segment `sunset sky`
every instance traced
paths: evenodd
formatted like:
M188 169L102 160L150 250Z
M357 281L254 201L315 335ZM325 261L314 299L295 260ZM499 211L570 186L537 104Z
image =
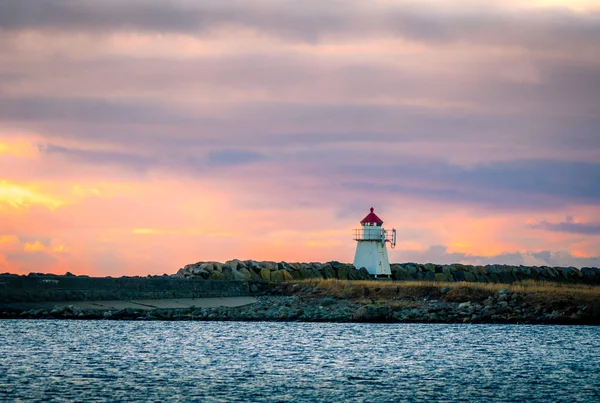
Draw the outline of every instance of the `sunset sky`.
M182 265L203 260L352 261L355 247L351 234L372 205L386 227L398 230L398 246L389 253L392 262L600 266L600 4L596 1L357 1L48 0L32 1L0 0L0 272L47 272L118 276L175 273Z

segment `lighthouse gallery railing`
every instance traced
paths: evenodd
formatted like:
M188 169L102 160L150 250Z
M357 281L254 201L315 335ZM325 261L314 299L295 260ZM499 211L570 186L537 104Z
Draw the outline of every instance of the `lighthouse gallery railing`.
M366 227L368 228L354 229L353 232L353 239L357 241L380 241L383 243L390 242L391 246L395 248L396 240L396 232L395 228L390 231L381 228L373 227Z

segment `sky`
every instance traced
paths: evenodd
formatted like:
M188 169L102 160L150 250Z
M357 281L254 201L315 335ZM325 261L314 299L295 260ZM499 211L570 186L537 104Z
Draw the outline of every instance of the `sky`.
M596 1L500 1L284 0L216 1L194 0L47 0L31 2L0 0L0 272L21 273L37 272L119 276L175 273L181 266L198 261L241 259L282 261L352 261L356 245L351 232L373 206L386 227L397 229L398 243L389 253L391 262L600 266L600 4Z

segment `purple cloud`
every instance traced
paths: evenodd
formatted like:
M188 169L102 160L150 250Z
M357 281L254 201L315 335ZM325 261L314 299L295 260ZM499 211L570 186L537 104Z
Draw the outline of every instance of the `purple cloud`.
M600 235L600 224L588 223L575 222L571 216L567 216L564 222L560 222L554 223L546 221L545 220L529 224L530 228L557 232L561 232L585 235Z

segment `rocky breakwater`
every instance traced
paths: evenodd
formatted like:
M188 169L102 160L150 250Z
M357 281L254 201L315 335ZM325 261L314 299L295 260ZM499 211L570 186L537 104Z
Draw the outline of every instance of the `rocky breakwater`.
M477 266L458 264L439 265L430 263L422 264L410 262L391 264L391 279L399 281L465 282L494 283L510 284L530 280L563 283L575 283L600 284L600 268L586 267L580 269L573 267L524 266L496 265ZM313 279L370 280L369 272L364 268L356 268L351 264L334 261L323 263L295 263L245 260L232 260L224 263L216 262L199 262L187 265L179 270L173 277L212 280L233 280L272 282Z
M295 263L245 260L232 260L224 263L216 262L199 262L187 265L179 270L174 276L182 278L198 278L208 280L232 280L253 281L274 282L313 279L367 280L371 279L368 272L364 267L358 270L352 265L334 261L325 263Z
M407 281L463 282L498 283L510 284L529 280L562 283L577 283L600 284L600 268L586 267L580 269L573 267L565 267L494 265L478 266L458 264L441 265L429 263L425 264L408 263L391 264L392 277L394 280Z

